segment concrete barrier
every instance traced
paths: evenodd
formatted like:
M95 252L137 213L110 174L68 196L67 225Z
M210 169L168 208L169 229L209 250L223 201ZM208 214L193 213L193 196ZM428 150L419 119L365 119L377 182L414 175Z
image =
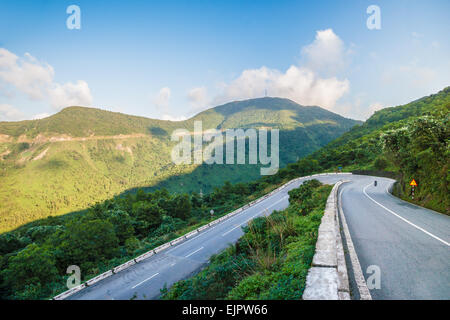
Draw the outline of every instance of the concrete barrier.
M157 253L162 251L171 246L171 244L169 243L165 243L167 244L164 244L154 249L154 252Z
M156 253L152 250L150 251L145 253L141 255L134 259L137 263L143 260L148 258L149 257L154 255Z
M133 258L133 260L131 260L127 262L112 269L113 274L114 273L117 273L128 268L129 267L137 263L136 262Z
M191 232L190 232L185 235L186 240L187 239L199 233L197 232L199 231L195 230Z
M323 216L319 228L318 238L316 244L316 250L313 258L312 265L308 272L305 289L302 298L305 300L350 300L350 294L348 276L343 248L342 240L340 234L340 228L337 201L338 189L343 182L339 181L334 186L328 198Z

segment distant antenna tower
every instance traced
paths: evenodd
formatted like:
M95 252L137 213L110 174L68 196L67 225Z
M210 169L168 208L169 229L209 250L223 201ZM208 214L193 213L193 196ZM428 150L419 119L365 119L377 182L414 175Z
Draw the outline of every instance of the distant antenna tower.
M267 97L267 89L265 89L265 97Z

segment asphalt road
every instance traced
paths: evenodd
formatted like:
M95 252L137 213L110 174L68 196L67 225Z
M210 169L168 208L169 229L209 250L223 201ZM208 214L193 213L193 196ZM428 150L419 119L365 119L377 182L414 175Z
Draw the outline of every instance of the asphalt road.
M358 257L366 278L371 275L366 273L367 267L373 265L379 266L381 273L381 288L370 290L374 299L450 299L450 293L450 218L441 214L406 203L387 193L386 188L394 181L389 179L352 175L330 175L315 177L324 183L333 184L341 179L352 181L343 185L341 191L343 208ZM68 299L98 300L103 299L157 299L165 283L169 287L175 282L185 278L196 272L206 264L211 255L218 253L239 239L243 234L241 227L253 218L286 208L288 204L288 191L299 186L306 179L302 179L261 202L181 243L174 246L72 295ZM376 178L378 186L373 188L373 182Z
M344 184L340 189L341 200L342 206L359 261L373 299L450 299L450 217L409 203L401 200L388 193L387 189L394 181L390 179L368 177L364 179L352 179L351 183ZM370 288L370 284L375 287L376 282L368 278L374 273L366 271L371 266L377 266L380 272L380 288ZM376 178L379 184L375 187L373 182Z

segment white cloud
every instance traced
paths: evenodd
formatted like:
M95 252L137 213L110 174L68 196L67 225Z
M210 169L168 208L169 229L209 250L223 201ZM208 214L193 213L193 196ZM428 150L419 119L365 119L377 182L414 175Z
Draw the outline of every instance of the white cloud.
M54 81L54 69L48 64L39 62L36 58L27 53L21 58L4 48L0 48L0 82L11 86L20 92L26 95L29 99L34 100L46 101L53 107L58 110L68 106L79 105L88 106L92 104L92 98L90 90L86 82L80 80L75 83L69 83L60 84Z
M86 106L92 104L92 97L88 85L85 81L79 80L76 84L69 82L62 85L58 84L55 84L52 89L49 89L49 95L52 106L59 108L59 107L72 106Z
M345 65L345 48L343 42L330 28L326 30L317 32L315 41L302 49L304 65L298 66L292 65L284 72L275 69L271 69L264 66L258 69L252 69L244 70L239 77L229 83L222 84L222 92L214 99L213 103L224 103L228 101L262 97L267 89L268 96L275 96L288 98L302 105L316 105L329 109L333 109L340 98L349 91L350 83L346 78L341 80L331 75L325 76L321 75L332 71L335 73Z
M370 117L373 113L386 107L385 105L379 102L375 102L371 104L370 104L367 111L367 117Z
M316 72L325 74L327 75L336 73L344 68L346 63L346 56L344 42L334 33L332 29L327 29L325 30L320 30L316 32L316 37L313 43L302 48L301 52L306 67Z
M169 102L171 94L171 92L170 88L166 87L164 87L160 89L158 93L153 100L153 102L157 107L165 109L169 106Z
M21 120L24 118L24 114L19 110L8 104L0 104L0 121L14 121Z
M178 121L183 121L187 119L185 116L173 116L166 114L161 117L161 120Z
M187 97L192 107L196 110L204 108L208 103L207 90L205 87L199 87L189 90Z
M37 114L32 117L33 120L42 119L50 116L50 114L48 113L40 113L42 114Z

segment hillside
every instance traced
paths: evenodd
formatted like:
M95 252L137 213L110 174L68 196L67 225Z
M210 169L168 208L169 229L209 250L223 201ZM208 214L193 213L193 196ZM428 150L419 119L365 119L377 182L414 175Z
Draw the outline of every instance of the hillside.
M188 194L179 194L162 191L129 193L122 197L115 197L90 207L87 211L38 220L6 233L0 235L0 299L46 299L65 290L67 265L76 264L81 266L83 281L93 277L210 221L209 210L214 210L215 216L219 217L265 194L294 178L326 171L336 171L340 165L345 170L369 170L375 174L386 174L387 170L401 178L396 192L399 196L407 198L408 182L412 174L419 184L416 195L416 203L450 214L447 184L450 179L448 169L449 158L448 147L450 136L448 121L450 108L450 89L446 88L440 92L405 105L378 111L363 125L354 128L318 151L281 169L277 174L246 183L226 183L201 197L195 192ZM312 229L304 233L304 228L316 228L315 224L321 216L314 213L299 217L298 212L313 210L323 204L320 199L306 201L300 198L312 196L311 190L305 185L308 192L299 191L291 194L292 199L302 200L293 207L267 220L271 227L260 229L265 235L266 242L256 241L262 247L259 255L248 255L242 246L235 247L222 253L212 260L210 266L196 276L176 284L166 297L175 298L187 295L201 297L211 294L211 290L207 290L195 280L203 276L230 287L218 292L221 298L255 298L259 295L274 298L292 297L299 292L289 290L301 286L314 252L314 246L306 236L313 235ZM263 276L254 273L255 269L250 270L246 279L235 278L236 274L229 261L235 257L237 247L247 261L269 261L268 268L260 266ZM276 240L272 234L288 227L299 240L293 247L282 246L275 257L272 244L266 241ZM189 174L180 175L186 181L202 167ZM246 232L243 241L254 236L255 232ZM272 257L281 263L272 270ZM224 270L228 272L224 277L214 278ZM322 200L326 199L328 192L322 193ZM265 290L253 292L260 287ZM293 226L284 221L292 221Z
M348 171L368 171L376 175L388 170L399 182L394 190L394 194L411 202L409 182L414 178L419 185L416 189L414 202L418 204L450 215L450 200L448 196L448 185L450 181L449 167L450 159L449 147L450 133L450 86L437 93L404 105L385 109L378 111L362 125L355 127L323 148L310 155L304 161L315 161L322 170L336 170L339 166Z
M280 129L280 165L284 166L318 149L345 132L358 123L318 107L303 107L287 99L275 98L262 98L230 103L207 110L185 121L176 122L151 119L85 107L69 107L54 115L44 119L15 122L0 122L0 177L2 181L0 188L0 233L28 222L51 215L57 215L83 209L95 203L134 188L145 187L149 190L162 187L178 193L196 191L208 192L227 181L234 183L254 180L260 176L259 166L251 165L230 166L226 165L187 165L177 166L172 163L170 154L174 143L170 141L170 135L175 130L181 128L193 131L194 121L202 120L204 129L255 128L267 127Z

